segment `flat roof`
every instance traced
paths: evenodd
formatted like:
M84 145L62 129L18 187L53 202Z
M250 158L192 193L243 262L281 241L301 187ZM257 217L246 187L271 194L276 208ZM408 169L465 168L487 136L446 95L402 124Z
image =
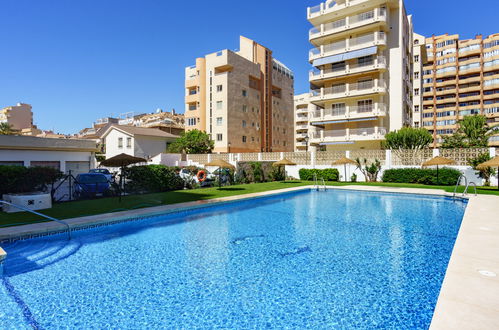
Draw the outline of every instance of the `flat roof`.
M88 139L74 139L52 138L46 138L30 136L12 135L0 135L0 150L36 150L59 151L68 151L91 152L97 152L98 150L96 141Z

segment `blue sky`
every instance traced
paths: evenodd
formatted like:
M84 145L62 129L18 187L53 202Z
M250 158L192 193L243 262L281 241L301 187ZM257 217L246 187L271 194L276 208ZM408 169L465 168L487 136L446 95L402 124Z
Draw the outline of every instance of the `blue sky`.
M306 7L316 5L321 1L287 1L265 0L237 1L222 0L212 1L124 0L0 0L0 107L22 102L32 104L36 124L43 129L53 129L57 132L72 133L90 125L97 118L132 111L139 113L153 111L158 108L183 112L184 85L184 67L194 64L195 57L223 49L237 49L239 35L247 36L272 49L275 56L295 72L295 93L307 92L309 66L307 60L309 45L307 37L310 26L306 19ZM458 33L467 38L480 33L486 35L499 32L497 21L498 0L479 0L474 7L469 1L457 0L406 0L407 12L414 15L415 31L424 35L451 33Z

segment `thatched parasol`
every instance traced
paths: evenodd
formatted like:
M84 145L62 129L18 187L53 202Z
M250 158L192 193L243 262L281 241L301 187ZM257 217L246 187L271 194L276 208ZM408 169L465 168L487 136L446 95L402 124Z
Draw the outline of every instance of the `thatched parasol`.
M121 203L121 188L123 184L123 191L125 194L124 182L125 184L125 173L124 168L130 165L140 163L147 163L147 160L143 158L137 157L132 156L124 153L120 154L105 160L100 163L99 166L116 167L121 167L121 173L119 187L119 200Z
M331 164L334 166L344 165L345 181L346 183L347 179L346 165L352 165L350 164L357 165L357 162L353 160L346 157L342 157L342 158L335 161Z
M497 167L498 169L498 191L499 189L499 156L495 156L494 158L490 159L490 160L478 165L477 168L477 169L482 170L491 167Z
M210 166L214 167L218 167L218 169L224 168L227 169L235 169L235 166L221 159L216 159L218 160L214 160L206 164L205 163L205 167ZM219 189L221 186L221 177L220 172L222 171L219 171Z
M284 169L284 179L286 182L286 175L285 166L288 165L292 166L297 164L285 158L282 159L278 161L273 163L272 165L276 167L281 167L281 165Z
M439 182L439 166L442 165L453 165L457 163L454 160L440 156L437 156L423 163L422 166L423 167L437 166L437 186Z

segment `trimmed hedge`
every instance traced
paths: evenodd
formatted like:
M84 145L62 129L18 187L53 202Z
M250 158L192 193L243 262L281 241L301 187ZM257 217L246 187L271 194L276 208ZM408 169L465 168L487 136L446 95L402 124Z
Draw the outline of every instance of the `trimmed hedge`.
M132 180L127 185L127 191L138 192L161 192L184 189L184 180L176 173L175 169L162 165L147 165L145 166L136 166L125 169L127 179Z
M49 167L26 167L22 166L0 165L0 195L11 193L20 193L31 192L41 190L43 186L52 184L63 177L63 173L56 169Z
M412 183L430 185L455 185L459 177L462 173L458 170L450 168L442 168L438 170L438 183L437 180L437 169L406 168L400 169L390 169L385 171L382 178L382 182L399 183Z
M322 178L326 181L338 181L339 179L339 171L336 169L331 168L325 169L305 169L303 168L299 170L299 175L301 180L312 181L314 178L314 174L316 174L318 179Z

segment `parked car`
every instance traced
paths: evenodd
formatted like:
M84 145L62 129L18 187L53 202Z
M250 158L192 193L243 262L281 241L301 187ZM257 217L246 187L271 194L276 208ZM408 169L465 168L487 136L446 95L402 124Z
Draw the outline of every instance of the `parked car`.
M101 168L97 168L99 169L91 169L90 168L89 173L96 173L105 175L108 181L112 182L113 180L113 173L112 175L108 169Z
M76 179L77 183L75 186L75 197L80 198L100 196L105 196L111 194L111 185L107 178L104 174L98 173L85 173L77 175Z
M206 187L211 186L214 184L216 176L207 170L201 170L205 172L206 176L204 181L200 181L198 175L195 175L192 173L187 169L181 169L179 175L179 176L187 182L192 181L198 184L202 187Z

